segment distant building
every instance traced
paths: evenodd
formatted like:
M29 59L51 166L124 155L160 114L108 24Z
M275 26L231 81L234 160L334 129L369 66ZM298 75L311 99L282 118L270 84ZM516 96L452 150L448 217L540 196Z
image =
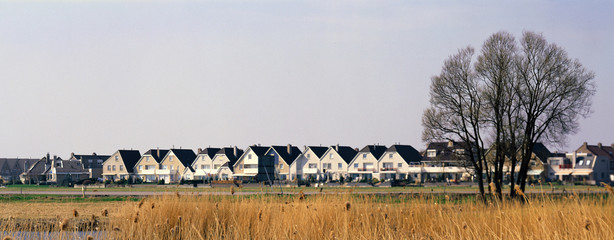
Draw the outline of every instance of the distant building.
M84 155L71 153L71 157L67 160L76 160L80 161L84 168L86 170L90 173L88 178L102 178L103 169L103 165L104 161L108 159L111 155L99 155L94 152L90 155Z
M28 169L40 159L22 158L0 158L0 177L4 182L19 181L20 179L20 175Z
M606 183L610 183L614 181L614 143L610 146L605 146L600 143L596 145L588 145L586 142L575 151L567 154L566 153L565 158L550 159L550 162L552 170L559 180L571 182L582 182L595 185L603 182Z

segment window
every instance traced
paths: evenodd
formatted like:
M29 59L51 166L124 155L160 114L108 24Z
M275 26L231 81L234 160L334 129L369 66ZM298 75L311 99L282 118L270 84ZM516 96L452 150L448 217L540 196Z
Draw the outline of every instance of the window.
M583 165L583 160L580 160L578 163L579 166Z
M332 153L330 153L329 156L330 159L333 159L334 158Z
M459 155L463 155L465 153L464 149L456 149L456 153Z
M118 156L115 156L115 161L118 161Z
M367 158L367 154L365 152L363 155L363 159L366 159Z
M535 161L531 161L530 164L532 166L536 166L536 162Z
M590 166L591 162L591 160L587 160L586 162L586 166Z
M110 171L111 171L111 165L107 165L107 170Z
M610 161L610 170L614 170L614 161Z
M119 167L120 171L121 171L125 170L123 169L123 165L120 165Z
M427 150L427 157L435 157L436 155L436 150Z
M308 168L313 169L317 168L317 164L310 164L309 163Z
M354 166L354 168L358 168L359 164L357 163L355 163Z
M309 159L310 158L310 154L306 154L306 157Z
M174 168L174 166L172 165L170 165L170 170L173 170Z
M283 164L279 164L279 169L284 169L284 165Z
M243 167L243 164L241 164L240 166L239 164L239 169L241 169L242 171Z
M173 156L169 156L169 161L172 162L173 160Z
M92 159L88 159L88 162L91 163L94 161Z
M215 164L214 167L214 169L219 169L221 165L219 164Z
M402 168L403 164L402 163L398 163L398 168Z
M389 158L393 158L393 153L390 153L389 156Z
M167 165L162 165L162 169L165 170L167 169Z
M203 163L201 166L201 169L205 169L205 165Z
M338 169L342 169L343 166L342 163L338 163Z
M551 159L550 164L554 166L555 165L559 165L559 160L552 160Z
M210 165L204 165L204 167L202 168L206 169L210 169Z
M252 159L252 155L250 154L248 154L248 159Z
M116 166L114 164L112 167L113 172L114 171L116 170Z
M147 157L149 156L145 157L146 162L149 162L149 157Z
M324 169L332 169L332 164L330 163L324 163L323 166Z

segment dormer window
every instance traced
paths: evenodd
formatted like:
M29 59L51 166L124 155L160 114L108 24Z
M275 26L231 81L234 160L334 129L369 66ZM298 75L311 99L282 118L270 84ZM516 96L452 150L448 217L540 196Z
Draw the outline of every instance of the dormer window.
M427 150L427 157L435 157L436 155L436 150Z

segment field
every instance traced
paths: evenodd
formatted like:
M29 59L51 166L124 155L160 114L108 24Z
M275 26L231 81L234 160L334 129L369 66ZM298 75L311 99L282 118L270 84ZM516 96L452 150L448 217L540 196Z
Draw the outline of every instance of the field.
M53 232L53 238L70 237L86 239L89 235L96 239L307 239L610 239L614 234L614 200L608 192L552 194L541 193L527 194L527 202L506 200L498 201L491 199L484 203L471 194L428 194L424 193L406 194L395 193L377 194L355 194L353 188L340 193L290 194L216 195L193 192L138 198L91 197L91 198L34 196L29 199L10 198L0 201L1 216L0 233L18 238L22 232Z

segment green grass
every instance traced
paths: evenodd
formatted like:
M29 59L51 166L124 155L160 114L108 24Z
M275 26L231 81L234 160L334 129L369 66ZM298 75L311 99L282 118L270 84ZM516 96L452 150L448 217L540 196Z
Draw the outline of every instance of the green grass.
M64 203L69 202L73 203L86 202L103 202L126 201L138 201L141 199L139 198L124 196L88 196L85 198L79 196L63 195L42 195L20 194L13 195L0 195L0 202L4 203L11 202L25 202L32 203L55 202Z

